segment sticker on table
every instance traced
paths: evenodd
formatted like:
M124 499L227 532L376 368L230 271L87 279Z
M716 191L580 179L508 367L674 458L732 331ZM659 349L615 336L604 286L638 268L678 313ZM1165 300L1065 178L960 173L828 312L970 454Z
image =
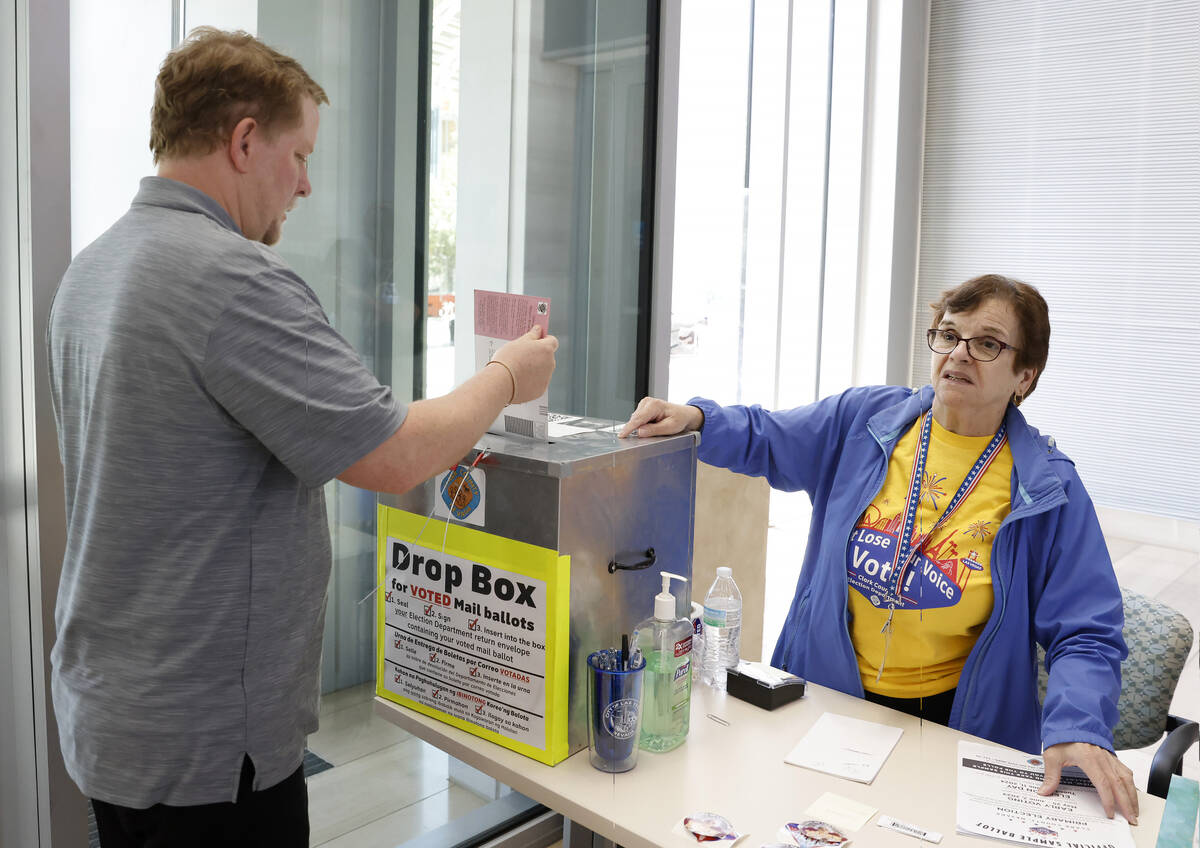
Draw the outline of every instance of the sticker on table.
M802 822L789 822L786 826L787 831L797 845L807 848L828 848L845 845L849 842L849 838L834 826L824 821L810 820Z
M694 843L722 843L727 846L731 846L741 838L741 834L737 833L729 820L718 814L707 812L699 812L684 817L675 827L675 832L687 838Z

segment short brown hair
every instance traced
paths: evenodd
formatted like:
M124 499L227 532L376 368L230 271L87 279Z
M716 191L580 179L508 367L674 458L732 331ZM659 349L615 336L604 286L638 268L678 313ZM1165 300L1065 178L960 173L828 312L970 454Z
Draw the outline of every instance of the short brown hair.
M971 312L987 300L995 298L1010 304L1017 318L1021 338L1014 354L1013 372L1028 367L1035 368L1035 375L1024 397L1032 394L1043 371L1048 357L1050 327L1047 303L1036 288L1024 282L996 274L988 274L976 277L942 293L941 297L929 305L934 312L931 327L937 328L947 311L959 313ZM1012 402L1019 403L1021 399L1014 397Z
M330 102L323 89L308 75L297 61L265 45L255 37L241 31L228 32L209 27L196 28L183 43L167 55L156 79L154 101L151 112L150 147L154 160L208 154L226 142L237 123L246 117L254 117L268 133L296 126L302 118L302 97L309 96L318 104Z

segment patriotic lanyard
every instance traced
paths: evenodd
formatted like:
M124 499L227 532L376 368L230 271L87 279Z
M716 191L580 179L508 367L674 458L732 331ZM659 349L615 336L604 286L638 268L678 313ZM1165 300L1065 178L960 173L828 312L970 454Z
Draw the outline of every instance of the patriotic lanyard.
M914 539L914 528L921 499L921 489L931 434L932 413L926 413L922 420L919 441L913 462L905 505L904 520L900 530L892 571L893 579L888 581L887 590L889 614L881 632L885 635L884 660L880 664L877 681L881 678L891 632L895 608L901 599L901 588L907 573L921 551L934 533L948 521L976 487L1006 442L1006 425L1002 424L971 468L939 519L929 531Z
M1006 426L1002 424L971 468L939 519L928 532L914 539L914 528L921 499L921 489L930 441L932 414L926 413L922 421L919 443L914 458L905 505L904 521L901 528L893 568L894 581L889 581L890 595L899 601L904 578L912 564L932 535L948 521L973 491L1003 447L1006 441Z

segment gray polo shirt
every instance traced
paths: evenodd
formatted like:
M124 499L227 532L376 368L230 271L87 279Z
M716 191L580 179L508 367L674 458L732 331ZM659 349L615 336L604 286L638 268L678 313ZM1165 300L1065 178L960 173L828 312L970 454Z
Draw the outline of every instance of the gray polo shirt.
M230 216L208 195L174 180L145 178L128 212L71 264L55 297L48 334L52 388L66 488L67 542L56 612L57 639L51 655L53 700L67 769L86 795L123 806L191 805L234 800L244 752L256 767L255 790L280 782L300 765L306 735L316 729L321 641L331 554L322 486L377 446L400 426L406 411L329 323L315 294L272 249L244 238Z

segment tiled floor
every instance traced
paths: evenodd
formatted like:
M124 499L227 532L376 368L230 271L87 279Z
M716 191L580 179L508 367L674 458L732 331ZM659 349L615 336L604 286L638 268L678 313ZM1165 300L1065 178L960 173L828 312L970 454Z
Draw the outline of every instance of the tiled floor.
M448 755L372 714L373 684L364 684L327 695L322 702L319 732L309 737L309 748L335 766L308 779L312 846L331 848L392 848L487 803L484 799L448 781Z
M448 756L374 715L372 708L373 686L363 685L331 694L322 700L320 731L309 738L309 748L335 766L309 780L311 845L339 848L392 848L488 802L448 781ZM1156 598L1185 613L1195 630L1200 631L1200 553L1113 539L1108 544L1121 585ZM1200 720L1200 660L1196 641L1173 699L1172 712ZM1120 753L1120 758L1134 771L1138 785L1144 788L1155 747ZM1195 746L1185 758L1184 775L1200 779L1200 763Z

